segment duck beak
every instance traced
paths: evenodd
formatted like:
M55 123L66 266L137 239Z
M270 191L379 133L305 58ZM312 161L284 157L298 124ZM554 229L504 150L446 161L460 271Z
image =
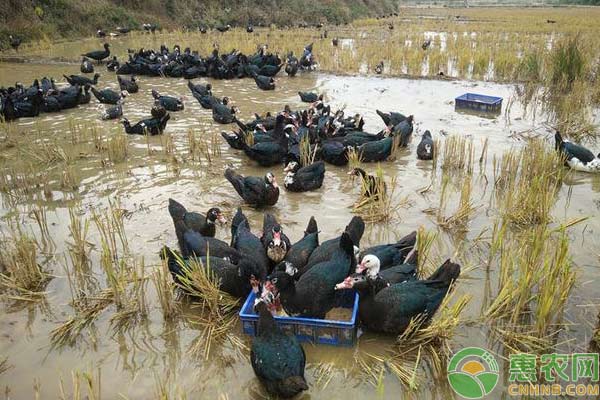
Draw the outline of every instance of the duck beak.
M275 232L274 235L274 240L273 238L274 245L279 247L281 244L281 233L279 232Z
M362 273L368 268L363 264L365 263L361 263L357 265L355 272L358 273Z
M290 162L290 164L289 164L285 167L283 171L286 172L290 171L291 169Z
M274 298L277 289L276 288L270 280L267 280L263 285L263 290L261 298L268 299L266 300Z
M218 213L217 218L218 222L223 225L227 223L227 220L222 213Z
M260 293L259 292L260 281L257 280L253 274L250 279L250 283L252 288L252 292L256 294Z
M336 290L351 289L352 287L351 282L351 278L349 277L348 276L345 280L340 283L336 284L334 288Z
M274 188L278 188L278 185L275 178L273 178L272 184Z

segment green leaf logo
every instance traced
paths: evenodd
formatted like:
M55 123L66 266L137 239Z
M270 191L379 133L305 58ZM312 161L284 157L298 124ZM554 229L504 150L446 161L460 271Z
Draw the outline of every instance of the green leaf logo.
M461 350L452 357L448 365L448 380L453 390L461 396L467 399L481 399L490 394L497 384L499 379L498 365L492 354L485 349L474 347L469 347Z

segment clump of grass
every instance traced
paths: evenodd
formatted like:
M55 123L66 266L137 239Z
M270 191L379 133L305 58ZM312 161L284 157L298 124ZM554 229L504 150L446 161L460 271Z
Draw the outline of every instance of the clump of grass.
M559 90L564 93L571 90L575 81L581 78L585 70L586 63L581 46L580 40L578 36L573 36L566 38L555 47L550 58L550 81L554 88Z
M212 152L212 156L215 157L221 157L221 145L220 136L214 132L211 134L210 141L210 151Z
M473 64L473 75L478 78L485 78L489 68L490 58L490 53L486 50L480 50L475 53Z
M417 231L417 236L416 247L418 255L418 268L417 270L420 278L424 278L431 275L435 267L431 255L431 248L437 237L437 232L433 231L428 231L421 225Z
M464 171L469 174L472 174L474 162L474 148L472 139L470 139L464 136L452 136L445 140L442 152L442 161L441 168L445 170Z
M84 398L88 400L101 400L101 370L98 368L96 376L89 372L71 371L72 385L71 393L67 393L62 376L60 379L60 383L59 387L60 391L59 400L80 400ZM82 386L85 386L87 394L82 398Z
M116 288L124 288L118 297L119 301L117 304L117 312L111 316L110 322L115 331L130 329L138 322L147 317L146 285L147 281L145 274L144 262L142 258L138 263L134 258L134 265L129 269L128 276L120 276L121 284L113 286ZM123 285L130 282L128 286Z
M97 229L101 236L101 240L103 243L103 247L107 247L110 252L110 259L116 259L120 250L124 255L129 253L128 243L124 225L124 219L127 215L127 211L121 208L118 200L115 202L109 200L109 207L103 215L97 209L92 210L92 219Z
M107 140L106 150L109 160L114 164L122 162L126 160L128 155L128 142L126 134L117 133Z
M302 166L307 166L313 163L316 157L317 152L318 148L318 145L314 147L314 150L311 149L310 139L305 135L300 142L300 157Z
M478 161L479 165L479 173L483 175L485 175L486 171L487 161L488 151L489 141L487 137L483 139L483 143L479 159Z
M38 226L38 230L40 234L40 241L36 243L41 244L41 250L47 253L51 252L55 249L55 245L49 230L46 209L40 205L36 205L31 208L30 215L34 220Z
M438 316L434 319L425 327L423 324L427 316L420 316L412 320L406 330L397 338L397 351L399 356L417 349L420 347L431 346L444 350L448 350L447 344L452 338L456 329L461 323L461 314L472 298L472 295L463 295L459 298L451 306L450 303L454 296L454 287L451 287L448 293L440 305L438 312Z
M468 231L467 224L473 217L474 212L479 208L473 204L471 200L472 188L472 175L466 175L462 180L462 185L458 207L451 215L445 217L444 212L446 205L448 185L449 179L443 178L442 193L440 197L440 206L437 213L437 221L438 225L445 229L453 230Z
M321 362L316 366L315 373L316 378L315 383L321 390L325 389L334 377L335 372L334 363L327 363Z
M386 365L388 362L388 357L362 352L355 352L354 357L354 361L360 375L370 384L376 388L380 387L381 377L386 370ZM403 374L406 376L410 374Z
M512 150L504 154L499 164L495 162L494 169L495 195L498 202L498 208L503 218L516 225L527 226L534 224L544 224L550 221L550 212L555 202L557 193L561 186L563 178L566 172L562 165L563 161L555 151L548 150L541 140L532 140L518 152Z
M461 315L471 299L471 295L463 295L451 304L454 292L452 287L451 290L443 300L435 319L429 323L425 324L426 316L418 316L411 321L405 332L399 335L393 348L385 355L376 355L365 353L366 357L359 355L354 357L360 372L372 385L378 388L382 387L381 378L385 369L389 370L407 389L414 391L420 388L424 378L420 372L420 365L424 360L436 376L445 376L445 363L450 356L449 343L457 328L462 324Z
M74 157L64 148L55 141L49 142L44 141L40 144L37 144L30 148L25 147L20 149L23 157L28 159L33 160L42 165L50 166L59 163L65 163L69 164L74 161Z
M65 164L63 167L63 172L61 176L61 186L64 190L71 191L77 191L79 187L79 179L76 170L70 165Z
M174 289L174 284L171 278L167 263L167 260L162 260L162 263L152 276L152 281L156 291L162 311L164 320L171 320L179 314L179 308L175 300Z
M376 172L376 184L375 189L371 194L371 189L367 179L361 179L361 193L359 199L353 207L353 212L361 215L364 220L368 222L379 222L388 221L392 219L397 215L399 208L408 204L408 198L404 198L397 200L394 195L396 188L396 179L392 178L390 182L386 183L381 165L378 165Z
M191 156L192 160L196 160L200 161L200 156L199 151L200 145L199 141L196 137L194 130L190 128L187 132L188 154Z
M39 193L40 189L47 186L48 180L47 172L38 170L33 165L29 164L22 169L13 167L15 166L6 167L0 175L0 191L6 194L8 199L15 205Z
M68 118L68 123L69 137L72 145L73 144L81 143L86 136L86 132L93 136L98 127L95 122L86 122L78 124L72 116Z
M517 78L522 81L535 82L539 82L542 72L542 61L540 52L536 51L532 51L525 54L522 58L517 68Z
M172 134L165 134L160 136L161 140L161 143L163 143L163 151L166 156L175 154L176 149L174 141L173 136ZM164 138L164 143L162 142L163 140Z
M67 245L72 263L74 267L75 271L80 271L88 273L90 269L91 263L89 256L92 245L87 239L89 230L90 222L87 218L84 222L73 208L69 208L69 231L72 241L73 242L67 242Z
M396 345L392 351L393 355L389 362L393 373L407 386L415 391L418 387L421 379L417 373L421 360L425 359L430 366L434 375L441 377L445 375L446 369L445 364L450 356L450 350L449 343L458 327L462 323L461 314L473 296L463 295L450 305L453 295L453 286L440 305L437 317L426 326L424 325L425 317L419 316L413 319L403 334L397 338ZM412 368L408 368L407 361L412 361Z
M202 265L199 259L190 259L185 261L178 256L177 261L185 274L179 278L180 282L178 285L183 291L193 297L200 310L198 319L194 321L199 324L201 331L197 338L192 341L190 352L206 359L210 355L211 349L215 343L220 343L228 337L231 329L235 326L237 320L235 311L239 300L219 290L219 283L209 265Z
M361 161L361 157L359 153L355 148L348 150L347 154L349 170L360 166Z
M95 294L85 294L79 297L72 305L76 311L76 314L50 332L51 341L53 346L61 347L67 345L73 345L78 337L84 329L90 326L106 308L112 304L114 299L114 293L112 289L104 289Z
M13 232L12 236L2 242L2 251L0 251L0 285L7 293L8 297L19 300L28 300L32 301L37 300L43 297L45 286L52 276L38 263L37 245L35 240L19 231L20 232Z
M579 221L575 221L553 230L549 229L545 224L536 226L526 231L509 241L501 236L497 236L496 243L497 262L500 272L499 287L497 296L485 312L484 316L494 324L494 328L506 344L521 351L538 350L540 345L549 345L561 329L562 310L575 283L575 274L568 254L569 244L566 228Z

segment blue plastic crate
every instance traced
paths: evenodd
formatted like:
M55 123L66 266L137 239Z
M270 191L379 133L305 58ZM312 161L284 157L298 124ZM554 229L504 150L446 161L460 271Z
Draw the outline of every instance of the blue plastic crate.
M502 106L502 98L498 97L472 93L467 93L455 98L455 109L466 109L481 112L487 112L500 113Z
M358 294L351 291L340 291L336 299L339 307L352 308L352 316L350 321L341 321L317 319L294 317L289 317L275 316L274 318L278 326L284 331L296 336L299 341L304 342L310 342L316 344L324 344L336 346L351 346L356 343L357 335L357 319L359 300ZM253 310L255 297L255 293L251 292L245 302L239 313L242 324L243 332L251 336L255 336L259 316Z

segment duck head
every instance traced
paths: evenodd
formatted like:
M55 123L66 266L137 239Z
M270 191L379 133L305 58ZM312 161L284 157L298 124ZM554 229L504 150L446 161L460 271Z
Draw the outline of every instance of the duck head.
M562 137L560 133L557 131L555 134L555 150L561 150L564 142Z
M356 273L363 274L366 270L366 275L372 278L376 278L380 270L380 261L378 257L368 253L356 267Z
M103 46L105 50L108 50L110 47L109 43L105 43Z
M432 139L431 131L427 130L423 133L423 138Z
M212 224L213 224L218 221L221 224L225 224L227 221L225 217L223 215L220 209L215 207L208 210L207 215L206 214L207 223Z
M295 125L293 124L289 124L285 126L283 130L285 135L288 139L292 139L295 143L299 143L297 135L297 129Z
M267 185L271 185L275 188L278 188L278 185L277 185L275 176L270 172L268 172L265 176L265 182Z
M259 288L261 281L265 278L264 274L262 277L259 269L253 261L249 259L242 258L238 263L237 273L239 277L248 282L252 289L255 294L259 294Z
M346 174L348 175L361 177L365 178L367 174L366 173L363 169L357 167L355 168L354 168Z
M298 269L290 262L286 262L288 261L284 262L285 266L285 272L289 275L293 277L294 276L298 273Z
M282 238L282 230L280 225L276 224L272 229L273 239L268 243L267 248L267 255L273 262L278 263L282 261L285 257L287 253L287 246L286 242Z
M334 289L336 290L353 289L356 285L366 281L366 277L365 276L361 274L356 273L351 275L346 278L341 282L335 285Z
M291 172L288 172L284 178L284 184L286 187L286 188L294 183L294 179L295 173L290 171Z
M278 297L280 292L285 291L285 290L294 286L294 280L292 276L285 271L276 271L267 278L265 283L263 292L265 291L271 293L273 297Z
M292 161L287 164L288 165L284 168L284 172L291 172L295 173L300 168L300 164L296 161Z

